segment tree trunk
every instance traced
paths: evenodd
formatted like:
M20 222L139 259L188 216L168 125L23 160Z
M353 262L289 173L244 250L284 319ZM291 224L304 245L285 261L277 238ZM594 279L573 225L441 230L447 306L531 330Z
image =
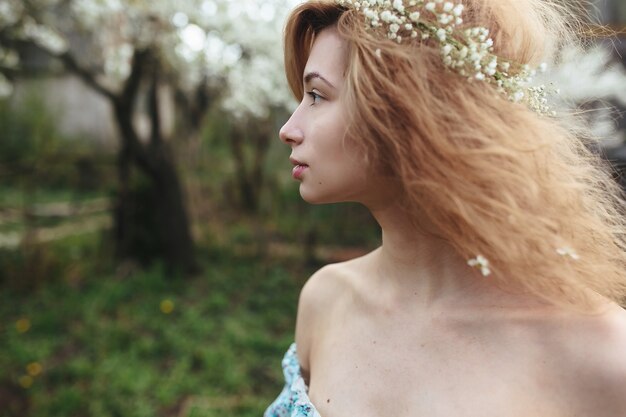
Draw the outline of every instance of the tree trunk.
M156 148L152 148L151 159L155 161L155 166L159 168L153 173L152 179L158 193L158 204L155 208L157 221L160 228L160 233L164 250L164 256L168 264L186 272L192 272L196 270L193 242L191 237L189 219L184 204L184 196L180 181L170 153L164 144Z
M130 74L125 82L121 92L115 92L99 82L94 72L80 64L69 50L59 54L32 43L37 48L62 62L67 69L79 77L89 87L109 100L112 105L121 140L118 168L119 187L114 213L114 236L117 255L122 258L136 258L147 261L163 259L169 268L185 272L194 271L196 266L193 254L193 245L188 217L185 209L182 188L170 151L162 139L158 101L159 69L163 67L156 54L148 48L135 50ZM149 81L149 115L152 129L149 146L142 145L132 123L136 100L143 81ZM140 191L134 182L133 168L137 168L145 183ZM207 104L200 96L201 111L205 111Z
M185 208L181 184L168 147L160 140L152 141L149 148L141 144L131 121L130 103L123 101L116 101L114 105L115 114L122 141L119 167L120 189L116 206L115 225L118 253L121 257L150 261L160 258L164 260L168 269L188 273L197 270L194 258L194 247L190 231L189 221ZM137 167L140 173L146 180L137 190L132 183L131 167Z
M243 127L233 127L231 134L231 146L236 166L236 180L238 187L241 200L241 205L244 210L248 212L253 213L257 211L259 207L261 191L264 181L264 165L271 137L270 130L271 123L269 121L260 121L254 126L254 130ZM248 161L245 155L245 141L248 140L252 142L253 150L252 161ZM246 134L251 131L251 134Z

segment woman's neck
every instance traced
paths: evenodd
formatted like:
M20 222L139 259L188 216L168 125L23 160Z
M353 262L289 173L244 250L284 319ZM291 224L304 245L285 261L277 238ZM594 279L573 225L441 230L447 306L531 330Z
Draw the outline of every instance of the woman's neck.
M434 229L424 220L420 228L415 226L405 211L399 205L396 204L370 210L382 229L382 246L371 259L371 268L375 273L373 284L383 299L387 299L390 305L397 305L405 300L415 304L416 298L420 305L426 306L446 300L451 301L459 296L466 297L479 294L480 287L491 286L486 279L468 266L466 261L446 242L429 231Z

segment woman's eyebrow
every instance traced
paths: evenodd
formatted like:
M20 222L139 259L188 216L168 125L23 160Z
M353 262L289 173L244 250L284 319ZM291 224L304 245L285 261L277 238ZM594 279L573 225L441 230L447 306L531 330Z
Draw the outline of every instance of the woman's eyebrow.
M305 85L309 83L313 79L317 78L321 80L329 86L334 89L336 89L335 88L332 83L331 83L317 72L308 72L304 77L304 83Z

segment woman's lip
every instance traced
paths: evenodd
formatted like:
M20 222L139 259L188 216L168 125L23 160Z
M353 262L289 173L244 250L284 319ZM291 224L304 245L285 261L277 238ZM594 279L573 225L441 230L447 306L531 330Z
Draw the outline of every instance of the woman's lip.
M301 179L302 176L304 172L308 167L308 165L304 164L297 164L292 170L292 177L295 179Z

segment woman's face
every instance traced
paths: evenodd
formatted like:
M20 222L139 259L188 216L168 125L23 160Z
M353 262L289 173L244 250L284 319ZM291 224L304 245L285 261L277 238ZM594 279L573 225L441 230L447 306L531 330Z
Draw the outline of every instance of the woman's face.
M331 27L320 32L315 40L303 74L304 96L300 104L287 122L280 130L280 139L292 148L290 160L294 166L292 174L295 179L300 181L300 194L305 201L312 203L326 203L346 201L355 201L367 203L367 167L363 156L349 139L344 140L347 127L347 113L341 97L347 63L347 45L339 36L335 28Z

